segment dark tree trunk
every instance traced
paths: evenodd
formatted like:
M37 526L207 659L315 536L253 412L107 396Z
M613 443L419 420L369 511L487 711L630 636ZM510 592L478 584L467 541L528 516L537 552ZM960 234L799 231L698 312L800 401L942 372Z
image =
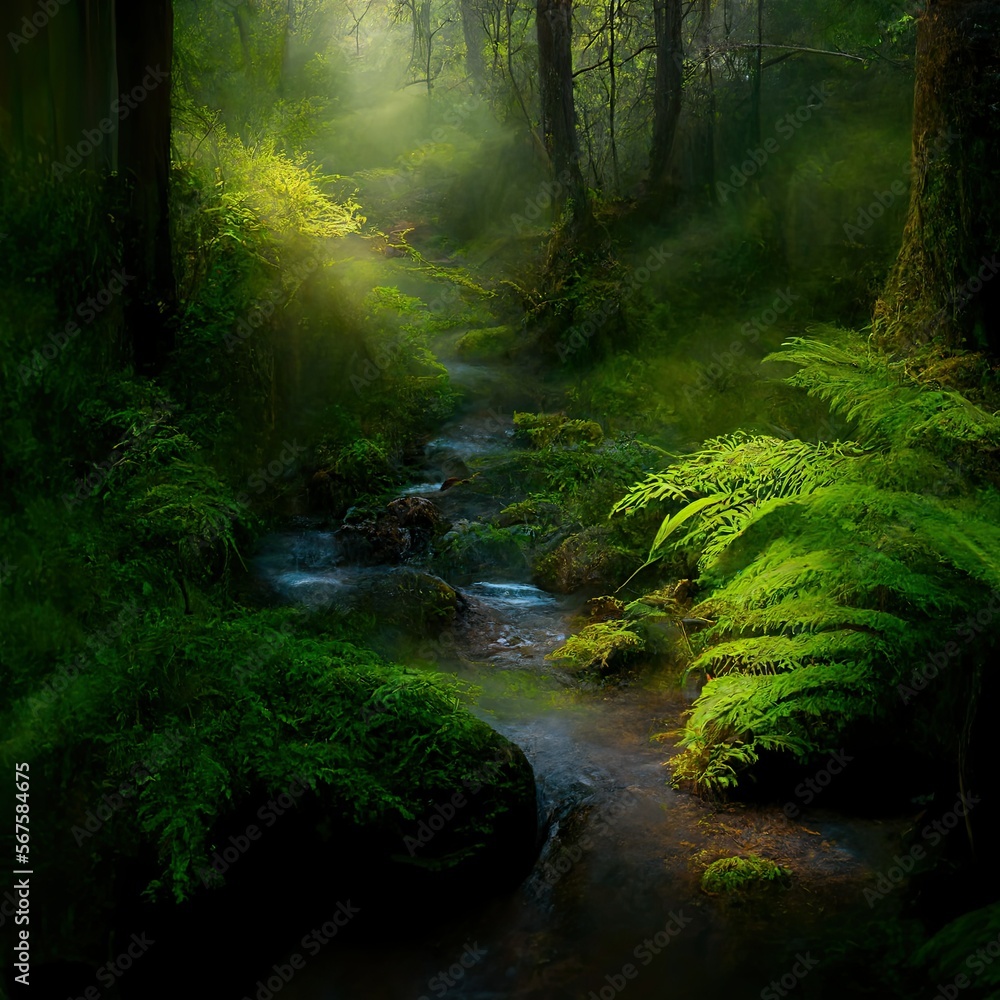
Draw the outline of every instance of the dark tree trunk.
M997 272L1000 247L1000 113L996 110L1000 86L1000 5L993 0L931 0L918 25L911 198L901 251L873 315L876 339L889 350L908 352L933 340L948 350L980 347L1000 356L1000 276Z
M486 36L477 0L460 0L460 10L463 33L466 49L466 69L477 91L482 90L485 83L485 67L483 53Z
M119 168L127 207L124 220L125 270L137 278L126 287L125 310L126 329L131 333L136 371L153 374L160 369L173 343L170 321L175 307L175 294L168 209L171 122L170 105L170 74L173 43L173 17L171 0L145 0L141 4L120 0L116 7L118 90L136 105L122 112L119 130Z
M683 51L681 31L683 17L681 0L654 0L654 21L656 56L653 107L653 134L650 152L650 198L659 202L672 188L670 171L671 156L681 111L683 75Z
M586 188L580 166L580 157L573 89L572 60L572 0L537 0L537 27L542 129L545 145L557 180L557 202L570 205L572 230L579 231L589 223L590 217Z
M6 0L0 8L0 40L5 48L0 60L0 143L11 157L33 163L55 164L67 157L67 145L75 149L83 142L85 130L92 129L108 116L114 93L114 27L113 0L79 0L65 13L62 8L40 28L30 22L40 11L34 0ZM113 134L83 150L73 170L84 166L96 169L113 167L115 142Z
M753 148L759 146L761 139L761 107L763 62L762 57L763 29L763 0L757 0L756 19L756 47L753 54L751 66L751 110L749 132L749 140Z

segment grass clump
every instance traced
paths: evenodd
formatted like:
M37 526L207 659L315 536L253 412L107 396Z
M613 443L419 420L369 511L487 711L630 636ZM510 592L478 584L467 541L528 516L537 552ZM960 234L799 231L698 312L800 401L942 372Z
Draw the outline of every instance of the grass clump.
M784 883L791 874L789 870L768 859L752 853L745 856L733 856L720 858L708 865L699 880L702 891L710 895L730 894L741 895L767 884Z

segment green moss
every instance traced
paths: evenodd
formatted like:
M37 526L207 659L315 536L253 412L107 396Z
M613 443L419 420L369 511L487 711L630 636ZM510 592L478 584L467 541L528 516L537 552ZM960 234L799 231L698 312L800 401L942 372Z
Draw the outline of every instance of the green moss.
M535 414L524 412L515 412L513 418L514 425L519 439L535 448L542 449L558 444L565 447L600 444L605 434L599 424L591 420L570 419L563 414Z
M772 861L751 853L745 856L736 856L721 858L709 864L702 875L700 882L702 891L712 895L723 894L745 894L766 884L783 883L790 877L791 872Z
M515 349L519 341L518 329L508 325L470 330L457 341L456 348L463 357L486 360L509 356Z
M627 576L634 563L633 553L616 544L611 530L602 526L593 526L562 540L553 550L542 555L534 565L534 578L543 589L558 593L570 593L586 586L611 587L620 584Z

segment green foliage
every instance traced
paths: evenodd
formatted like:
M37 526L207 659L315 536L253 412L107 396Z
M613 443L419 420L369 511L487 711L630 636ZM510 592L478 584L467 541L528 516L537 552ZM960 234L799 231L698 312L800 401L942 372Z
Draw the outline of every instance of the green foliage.
M83 839L84 850L96 861L120 851L133 854L142 840L155 844L162 868L161 884L181 900L197 887L197 869L207 864L214 825L257 783L279 791L297 774L308 786L332 789L345 817L361 824L415 819L438 788L456 787L476 770L475 751L489 739L490 731L465 710L462 689L446 679L382 663L376 656L330 634L309 636L292 612L257 612L206 620L148 609L126 621L119 638L95 647L94 663L56 693L30 696L15 701L5 716L4 760L29 760L56 788L69 778L65 762L75 761L78 801L67 821L81 827L86 809L126 779L135 761L157 761L148 778L139 777L133 804L116 814L107 830ZM99 757L87 751L98 744L104 748Z
M768 859L751 853L745 856L735 856L720 858L708 865L702 875L700 882L702 891L710 895L721 894L743 894L765 884L785 881L792 874L789 870Z
M530 443L534 448L543 449L557 444L564 447L582 446L599 444L604 436L603 431L597 422L589 420L569 419L563 414L536 414L516 411L513 416L514 427L521 439Z
M487 328L471 330L462 336L456 344L457 351L464 356L485 360L505 357L518 346L519 334L518 330L510 326L496 326Z
M957 970L965 974L979 990L993 989L992 997L1000 987L1000 969L991 953L986 949L1000 937L1000 904L994 903L965 914L949 922L920 947L911 960L911 964L924 969L937 982L953 982Z
M701 450L635 486L614 508L621 513L666 500L672 508L652 543L648 563L680 548L696 551L706 597L691 613L712 623L695 637L692 666L713 675L694 706L680 741L687 751L674 761L675 776L710 791L731 787L740 769L755 764L760 750L784 750L803 758L827 750L852 724L891 717L907 698L903 678L926 650L941 646L942 628L1000 584L1000 498L992 487L980 485L970 500L968 483L977 481L976 467L958 467L944 483L929 476L946 455L990 453L1000 423L956 393L925 387L857 340L832 343L798 339L773 360L792 361L800 368L789 381L824 399L855 424L856 441L817 443L738 434L708 442ZM972 666L978 646L968 642L961 656ZM952 683L961 685L964 673L956 666Z
M633 622L622 619L586 625L580 632L569 637L564 644L545 656L550 660L565 661L575 669L583 671L597 668L601 671L620 666L645 648L645 639L635 631Z

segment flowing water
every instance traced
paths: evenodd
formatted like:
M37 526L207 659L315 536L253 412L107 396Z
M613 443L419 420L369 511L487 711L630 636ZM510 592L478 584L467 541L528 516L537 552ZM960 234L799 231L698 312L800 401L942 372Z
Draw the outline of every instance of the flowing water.
M531 584L528 568L487 567L449 579L474 610L473 621L434 646L438 667L480 685L477 713L523 749L535 770L543 841L536 864L524 882L506 895L459 907L449 918L402 925L392 937L355 935L346 947L325 949L280 990L283 1000L415 1000L443 995L454 1000L613 998L672 998L761 997L771 981L790 975L796 951L821 963L794 987L798 996L823 997L823 949L832 929L870 913L862 895L886 860L899 825L819 813L791 822L777 806L731 806L721 810L669 787L664 763L673 747L651 737L677 726L687 702L673 672L652 662L631 685L607 688L583 685L544 658L572 628L583 598L551 595ZM475 456L501 455L512 446L510 415L532 392L498 387L483 368L454 365L451 372L475 400L429 444L416 482L399 493L431 498L449 519L488 517L496 508L457 487L441 493L441 484ZM264 541L255 571L280 597L305 607L327 604L389 569L349 564L329 527L303 520ZM771 892L763 902L741 907L699 892L700 861L751 849L788 865L794 873L790 888ZM265 981L274 957L263 957L254 977Z

